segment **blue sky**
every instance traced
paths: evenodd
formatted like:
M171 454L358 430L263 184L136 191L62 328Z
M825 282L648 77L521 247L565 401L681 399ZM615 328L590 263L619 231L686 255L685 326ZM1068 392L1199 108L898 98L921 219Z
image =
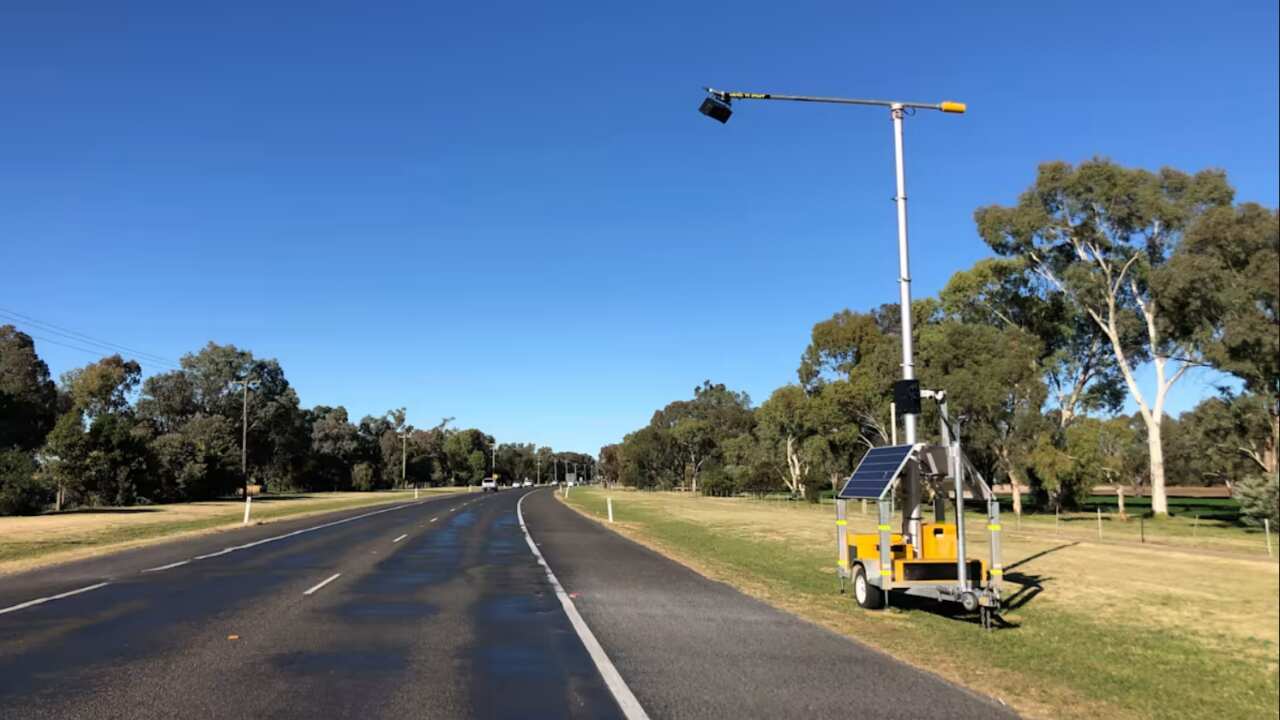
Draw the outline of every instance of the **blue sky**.
M8 2L0 13L0 307L174 360L212 339L278 358L306 404L343 404L357 417L403 405L420 426L448 415L511 439L590 451L647 422L652 411L710 377L761 399L792 379L812 325L844 307L863 309L896 299L891 130L887 113L876 110L744 103L725 127L696 114L702 87L968 102L967 116L919 113L906 128L915 293L935 293L951 274L988 254L971 223L976 206L1014 201L1042 160L1107 156L1130 166L1226 169L1241 199L1277 205L1277 3L938 3L370 3L72 3ZM90 354L36 340L55 374L95 359ZM1183 382L1171 410L1191 406L1213 379L1205 374Z

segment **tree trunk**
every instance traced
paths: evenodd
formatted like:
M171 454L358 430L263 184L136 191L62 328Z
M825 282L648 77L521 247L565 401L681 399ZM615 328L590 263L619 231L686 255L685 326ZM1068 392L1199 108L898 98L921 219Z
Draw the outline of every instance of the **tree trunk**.
M1021 492L1021 484L1013 463L1010 458L1008 450L1002 448L999 452L999 456L1005 467L1006 474L1010 482L1012 493L1012 510L1016 516L1021 516L1023 508Z
M1165 472L1160 422L1160 418L1157 414L1153 419L1147 422L1147 435L1150 463L1151 503L1152 511L1156 516L1168 515L1168 506L1165 488Z

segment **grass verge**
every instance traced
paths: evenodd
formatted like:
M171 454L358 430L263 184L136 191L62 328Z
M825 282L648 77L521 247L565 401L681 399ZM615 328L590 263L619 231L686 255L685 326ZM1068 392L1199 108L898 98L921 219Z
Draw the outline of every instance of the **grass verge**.
M1028 717L1131 718L1276 718L1278 685L1277 652L1280 589L1275 562L1224 555L1219 547L1203 555L1190 548L1068 540L1028 528L1006 536L1004 557L1013 607L1006 616L1016 627L985 634L967 619L928 603L902 603L887 612L866 612L836 590L832 509L736 499L701 498L680 494L613 491L616 522L611 527L707 575L814 622L884 650L908 662L1002 700ZM566 503L597 521L605 517L605 491L577 488ZM870 531L871 520L852 515L853 531ZM971 552L980 557L988 549L975 532Z
M242 527L243 501L227 500L118 508L96 508L30 517L0 517L0 576L143 545L210 532ZM412 491L362 492L323 493L260 497L253 500L251 522L257 524L341 510L411 500L414 495ZM423 496L463 491L454 487L422 490Z

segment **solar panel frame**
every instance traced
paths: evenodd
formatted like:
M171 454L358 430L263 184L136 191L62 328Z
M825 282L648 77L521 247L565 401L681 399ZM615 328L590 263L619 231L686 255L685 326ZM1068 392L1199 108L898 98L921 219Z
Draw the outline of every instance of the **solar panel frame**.
M900 474L912 456L915 445L897 445L873 448L869 450L836 496L840 499L878 499Z

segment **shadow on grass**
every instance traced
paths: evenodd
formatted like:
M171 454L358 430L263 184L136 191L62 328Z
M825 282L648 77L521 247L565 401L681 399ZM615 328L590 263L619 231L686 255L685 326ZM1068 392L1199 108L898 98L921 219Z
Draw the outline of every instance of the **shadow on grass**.
M1026 563L1058 551L1078 545L1079 541L1062 544L1042 551L1020 559L1016 562L1004 567L1006 571L1015 569Z

